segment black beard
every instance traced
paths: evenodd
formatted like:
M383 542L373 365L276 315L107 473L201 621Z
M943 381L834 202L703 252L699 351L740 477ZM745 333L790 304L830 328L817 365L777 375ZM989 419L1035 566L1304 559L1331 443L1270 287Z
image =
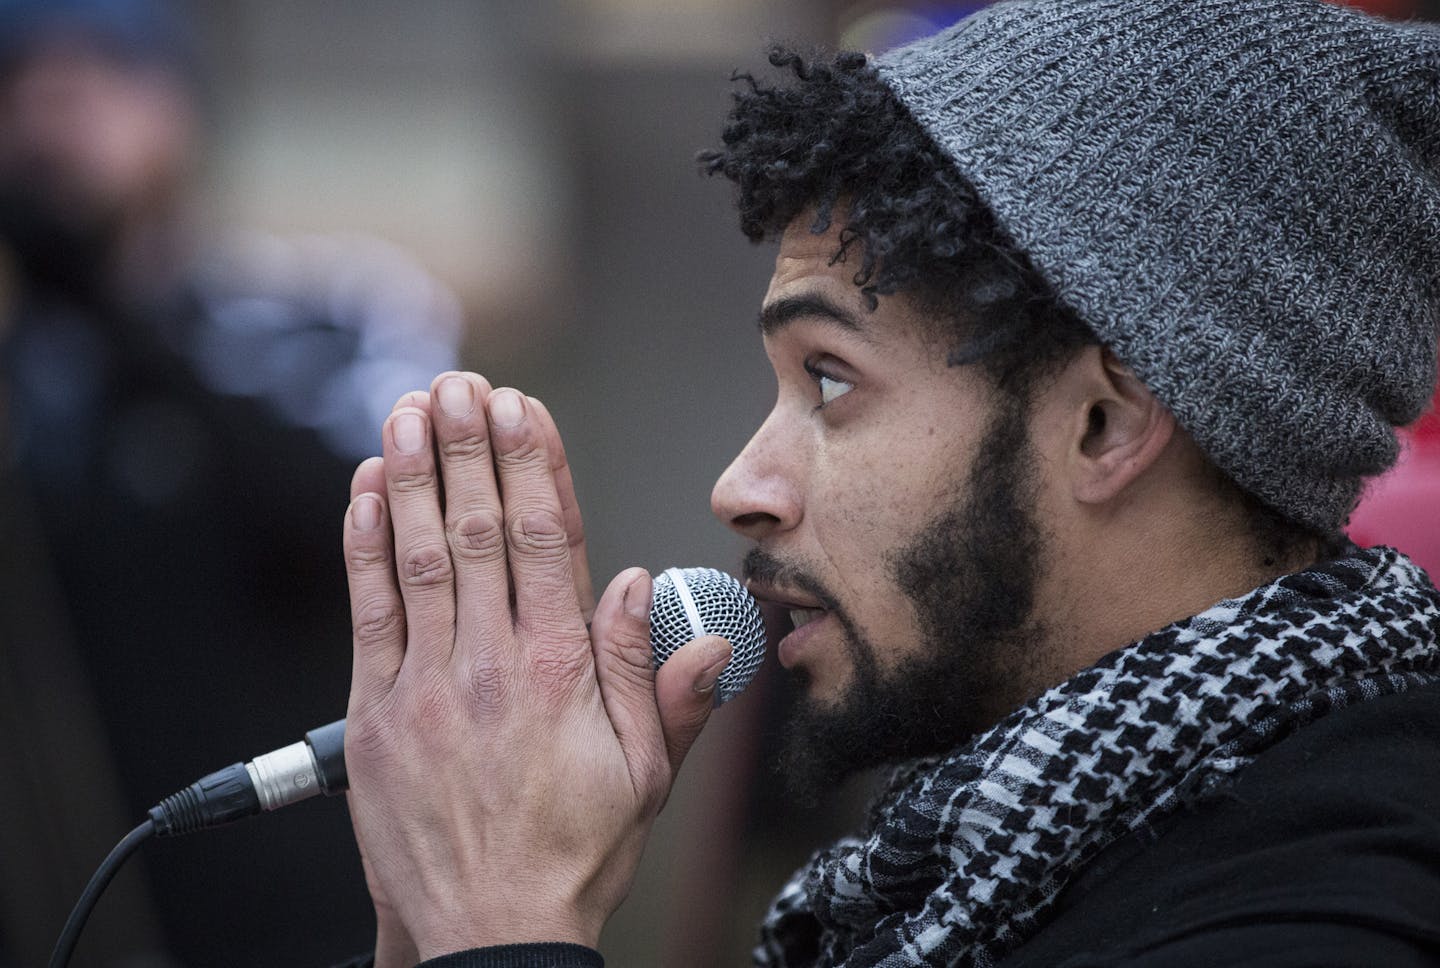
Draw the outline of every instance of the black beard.
M854 669L853 684L838 704L822 704L801 693L791 712L777 766L792 797L812 806L849 775L866 768L949 751L992 723L1008 702L1020 702L1044 633L1031 618L1045 540L1034 514L1038 481L1022 402L1003 403L983 438L960 505L939 511L891 560L897 588L913 602L924 638L921 648L887 673L879 669L876 649L840 609L832 608L841 622ZM774 572L764 565L768 556L755 553L757 572Z

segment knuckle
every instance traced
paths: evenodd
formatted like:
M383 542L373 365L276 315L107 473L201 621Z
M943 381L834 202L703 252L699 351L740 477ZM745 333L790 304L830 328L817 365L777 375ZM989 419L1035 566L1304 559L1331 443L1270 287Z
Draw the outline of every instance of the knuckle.
M419 588L445 584L451 581L453 570L448 547L429 544L411 550L406 553L398 569L398 574L406 586Z
M655 668L655 661L647 622L631 619L616 624L609 637L614 645L613 653L619 661L619 667L627 677L653 679Z
M352 715L347 718L344 737L344 745L347 762L355 762L359 759L367 760L385 757L389 743L389 735L383 724L374 715Z
M623 607L614 621L611 634L612 638L623 648L635 650L648 661L652 658L652 623L649 611L633 614L629 607Z
M497 511L486 509L465 513L447 525L448 540L455 552L471 560L489 561L503 556L506 545L505 531L501 515Z
M465 683L469 699L478 708L499 708L507 702L513 690L512 678L507 668L487 659L477 658L468 668Z
M536 509L517 512L510 520L508 527L508 539L512 547L529 555L542 558L559 558L568 553L568 537L563 521L557 513L549 510Z
M406 625L404 612L396 603L385 601L373 601L362 604L358 607L353 618L353 632L356 642L363 647L384 644L404 634Z
M454 717L456 704L455 697L449 689L443 688L437 683L428 683L414 691L404 708L404 718L406 726L421 742L443 739L446 731L440 728Z
M490 449L488 437L484 434L468 430L452 437L442 438L439 442L439 450L443 460L453 462L473 462L488 457Z
M583 650L572 648L542 648L534 651L527 662L531 673L540 683L562 687L560 698L568 698L570 694L565 688L584 681L584 676L591 670L591 658L588 648Z
M356 544L346 548L346 561L348 569L354 572L370 571L381 567L388 566L390 559L390 551L387 545L381 544Z
M547 452L540 441L529 435L522 435L517 439L508 441L504 451L497 454L497 462L507 469L524 469L537 465L549 474L549 460Z
M433 469L429 467L398 470L389 478L388 485L394 492L408 494L430 490L436 486L436 476Z

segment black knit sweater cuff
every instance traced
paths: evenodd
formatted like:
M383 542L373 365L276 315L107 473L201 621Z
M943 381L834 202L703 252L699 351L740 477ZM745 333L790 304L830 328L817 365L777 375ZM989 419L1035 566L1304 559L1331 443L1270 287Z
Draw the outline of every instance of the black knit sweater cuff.
M565 943L527 943L484 947L442 956L422 962L417 968L604 968L604 960L597 951L580 945Z

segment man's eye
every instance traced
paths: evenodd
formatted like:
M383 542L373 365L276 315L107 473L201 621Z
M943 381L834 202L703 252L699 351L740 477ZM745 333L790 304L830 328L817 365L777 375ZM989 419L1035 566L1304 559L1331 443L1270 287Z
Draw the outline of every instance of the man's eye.
M820 402L816 409L822 408L850 391L855 387L852 383L832 376L814 362L806 360L803 365L806 372L817 385L820 395Z
M821 406L828 404L853 389L853 384L821 374L818 380L820 390Z

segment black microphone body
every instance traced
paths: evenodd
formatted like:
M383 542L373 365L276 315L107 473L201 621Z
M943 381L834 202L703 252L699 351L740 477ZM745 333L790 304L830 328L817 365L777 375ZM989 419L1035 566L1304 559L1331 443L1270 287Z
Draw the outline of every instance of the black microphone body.
M336 795L349 788L343 749L346 720L342 719L306 732L304 740L209 774L149 810L157 836L169 836L215 827L265 811L270 811L321 794ZM711 568L669 569L655 577L651 616L651 644L657 668L685 643L708 633L729 639L734 652L716 687L717 706L741 692L753 677L765 655L765 635L757 603L734 577Z

